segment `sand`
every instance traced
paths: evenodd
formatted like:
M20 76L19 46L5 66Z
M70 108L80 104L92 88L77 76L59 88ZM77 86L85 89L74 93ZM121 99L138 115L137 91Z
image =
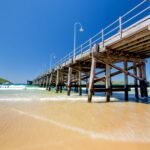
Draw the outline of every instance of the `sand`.
M59 101L12 101L14 102L6 101L0 101L0 150L51 150L75 150L79 149L84 150L98 150L102 149L106 150L109 149L113 150L120 149L145 150L150 148L150 105L146 104L131 102L122 102L100 103L95 103L89 104L84 101Z

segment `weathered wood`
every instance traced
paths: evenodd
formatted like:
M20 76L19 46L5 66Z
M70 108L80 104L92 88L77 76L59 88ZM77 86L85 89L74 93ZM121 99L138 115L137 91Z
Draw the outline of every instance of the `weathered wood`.
M144 80L143 81L143 93L145 97L148 97L147 85L146 72L146 67L145 63L142 63L141 66L142 76Z
M140 91L141 97L144 97L143 87L143 83L142 80L139 81L140 85ZM139 78L142 78L142 68L141 63L138 67Z
M107 62L103 60L103 61L98 59L97 57L96 60L104 64L109 65L114 68L121 71L121 72L126 74L141 81L143 81L143 78L135 76L135 75L127 71L126 71L120 67L117 66L111 63Z
M49 75L47 75L46 84L46 88L48 91L49 81Z
M109 102L110 101L111 91L111 82L110 77L111 69L110 65L107 65L106 63L106 77L107 75L106 82L106 90L107 88L106 95L106 101Z
M124 77L125 87L126 91L125 89L125 101L128 101L128 74L124 73ZM127 71L128 71L128 62L126 60L124 63L124 70Z
M102 88L100 89L94 88L94 91L97 92L110 92L110 89ZM126 91L126 88L111 88L111 91L115 91L119 92ZM130 91L132 89L128 88L127 90Z
M88 95L88 102L91 102L92 100L93 90L94 80L95 74L96 64L96 60L93 56L92 61L91 67L90 78L89 82Z
M81 78L82 74L81 76L82 72L80 70L79 72L79 82L78 80L79 88L79 95L82 96L82 90L81 83L82 79L81 81L82 76Z
M70 66L68 69L68 77L67 90L67 95L70 96L71 86L71 82L72 72L72 68Z
M63 81L63 72L60 71L60 80L59 87L60 93L62 93L62 89Z
M53 72L51 72L50 76L49 85L49 89L47 90L51 91L52 80L53 76Z
M137 100L139 98L138 85L138 81L135 77L134 79L135 91L135 96ZM135 76L137 76L137 66L136 62L133 62L134 67L133 70Z
M60 78L60 71L61 70L57 69L56 82L56 93L60 92L59 91Z
M107 78L106 74L105 76L98 78L97 77L94 81L95 83L101 81L103 81ZM111 77L115 76L122 73L121 71L117 71L115 72L110 74ZM134 68L134 66L130 66L132 67L128 67L127 70L128 71Z

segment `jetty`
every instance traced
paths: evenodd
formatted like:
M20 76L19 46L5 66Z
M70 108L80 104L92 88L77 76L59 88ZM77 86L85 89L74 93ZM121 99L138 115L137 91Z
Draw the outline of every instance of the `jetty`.
M56 92L62 92L63 87L66 86L67 90L67 95L71 95L71 89L74 88L76 92L78 92L81 97L83 88L86 88L87 95L87 101L92 103L92 97L94 94L94 92L106 92L106 101L109 102L112 93L117 91L124 92L125 97L124 99L128 102L129 92L132 86L135 90L135 98L144 97L148 97L146 72L146 68L147 58L150 58L150 0L143 0L143 1L127 12L124 15L120 16L112 23L105 28L101 30L95 35L75 49L75 52L71 52L63 58L56 62L54 66L46 72L44 74L40 75L33 80L33 85L37 85L42 87L46 87L50 91L52 86L56 86ZM123 73L124 85L117 86L112 84L112 78ZM134 85L129 85L129 77L132 77L134 80Z

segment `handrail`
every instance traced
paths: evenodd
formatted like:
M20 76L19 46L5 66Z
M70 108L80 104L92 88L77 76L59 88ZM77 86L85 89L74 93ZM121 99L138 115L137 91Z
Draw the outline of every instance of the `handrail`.
M109 25L103 29L101 30L89 39L83 43L75 49L75 57L74 59L73 51L72 51L65 56L61 59L55 63L51 69L51 70L46 71L49 72L56 68L56 67L68 62L72 59L73 61L77 57L81 55L86 52L86 53L91 51L93 45L97 43L99 41L100 44L101 42L104 47L105 45L105 41L115 35L119 31L116 29L119 29L120 37L122 37L122 33L125 28L122 26L126 24L137 17L150 9L150 7L148 3L148 8L146 5L143 9L141 6L145 4L147 1L149 4L149 0L143 0L143 1L127 12L121 16ZM142 10L137 11L136 14L129 16L131 17L127 19L127 16L132 13L140 7L141 7ZM136 22L138 21L140 20L136 20ZM126 28L130 26L130 25L126 27ZM133 24L132 22L131 26ZM148 15L144 16L145 17ZM40 77L43 75L39 76ZM114 32L116 33L113 33ZM109 35L111 36L108 36Z

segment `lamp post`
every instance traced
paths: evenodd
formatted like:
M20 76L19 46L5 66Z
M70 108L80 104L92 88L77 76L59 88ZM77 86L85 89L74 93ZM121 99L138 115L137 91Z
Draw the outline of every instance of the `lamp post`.
M50 56L50 71L52 68L52 60L56 58L54 54L52 53Z
M77 22L74 24L74 59L76 55L76 29L77 25L80 25L80 27L79 31L82 32L84 31L82 26L81 23Z

